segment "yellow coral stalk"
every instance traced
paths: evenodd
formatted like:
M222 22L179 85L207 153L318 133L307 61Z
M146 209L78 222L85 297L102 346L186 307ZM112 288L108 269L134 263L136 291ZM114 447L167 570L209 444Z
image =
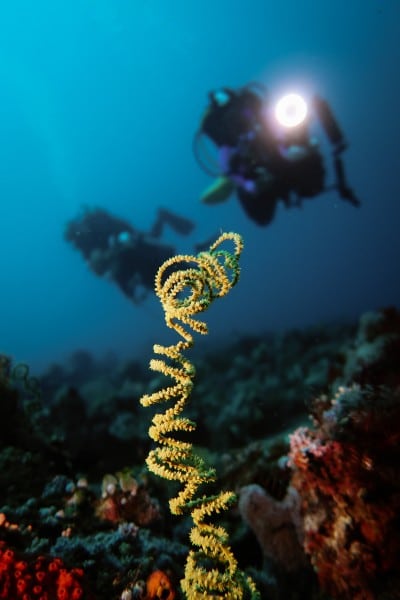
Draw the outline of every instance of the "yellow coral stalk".
M170 346L154 345L154 352L164 358L150 360L150 368L172 378L173 384L149 395L144 395L140 400L143 407L172 400L174 404L163 413L154 415L148 434L158 445L150 452L146 462L150 470L164 478L181 482L184 488L170 502L171 513L178 515L190 511L193 521L190 538L197 551L190 550L185 569L185 578L180 582L188 600L199 600L224 598L228 600L242 600L246 589L254 599L259 597L253 581L238 569L236 560L228 544L228 536L225 528L204 522L208 517L226 509L235 499L233 492L222 492L215 496L196 496L199 486L215 481L215 470L208 467L202 459L193 452L192 443L173 438L173 432L189 432L195 429L195 423L181 415L192 388L195 368L182 353L193 345L192 331L202 334L208 333L206 322L194 318L197 314L205 311L214 299L226 295L239 279L239 258L243 247L242 238L236 233L223 233L208 250L196 256L186 255L175 256L165 262L156 273L155 289L163 307L167 326L175 330L183 339ZM233 243L233 252L220 248L227 240Z

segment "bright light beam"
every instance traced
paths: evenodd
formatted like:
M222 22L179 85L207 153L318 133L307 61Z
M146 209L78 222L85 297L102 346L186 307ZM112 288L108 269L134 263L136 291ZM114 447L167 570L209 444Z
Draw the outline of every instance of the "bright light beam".
M299 94L291 93L282 97L277 103L275 109L275 117L282 126L290 128L295 127L302 123L305 119L307 115L308 109L306 102Z

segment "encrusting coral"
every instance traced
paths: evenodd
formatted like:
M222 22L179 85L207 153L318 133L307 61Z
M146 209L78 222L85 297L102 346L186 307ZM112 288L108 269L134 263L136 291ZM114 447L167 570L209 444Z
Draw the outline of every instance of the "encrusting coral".
M14 551L6 546L5 542L0 541L0 598L10 600L19 598L23 600L33 598L43 599L54 598L61 600L79 600L84 597L82 582L84 573L82 569L67 570L60 558L48 558L41 556L30 562L19 558ZM2 514L0 518L5 518Z
M155 289L163 307L167 326L175 330L183 339L170 346L154 345L154 352L164 358L151 360L150 368L172 378L174 384L141 398L141 405L147 406L172 400L176 403L163 413L154 415L148 435L159 445L148 454L147 463L150 470L164 478L181 482L185 486L170 502L171 513L179 515L190 511L194 524L190 536L191 542L199 549L189 551L181 587L189 600L198 600L224 598L228 600L239 600L245 597L246 591L253 598L259 597L253 581L238 569L236 560L228 544L228 535L223 527L206 522L206 518L225 510L235 499L235 495L228 491L211 496L196 496L199 487L215 480L215 470L207 466L201 458L195 454L191 443L172 436L173 432L183 435L194 430L196 426L194 422L181 415L193 386L194 365L182 354L193 345L193 337L190 330L202 334L209 332L206 323L193 317L207 309L214 299L226 295L239 279L239 259L243 246L241 237L234 233L223 233L208 250L195 256L179 255L165 261L156 274ZM234 243L234 253L220 248L226 240ZM176 268L183 263L184 268Z
M400 542L398 533L400 504L399 451L400 389L354 385L350 388L341 387L332 400L323 395L315 401L313 409L314 428L299 428L290 437L290 461L293 468L292 485L300 494L304 537L304 548L316 570L321 587L334 598L357 600L371 600L396 597L391 595L393 588L398 590Z

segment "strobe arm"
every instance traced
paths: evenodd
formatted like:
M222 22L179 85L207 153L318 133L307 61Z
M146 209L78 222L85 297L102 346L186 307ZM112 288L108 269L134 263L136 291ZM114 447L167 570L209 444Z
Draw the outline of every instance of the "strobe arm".
M347 142L328 102L320 96L316 95L313 100L313 106L320 122L330 142L334 148L334 155L337 155L344 151L347 147Z
M360 206L360 200L356 196L352 189L349 186L345 174L343 162L341 157L337 153L334 157L334 166L336 178L336 185L340 196L355 206Z
M323 128L333 148L333 158L336 181L336 186L341 197L355 206L359 206L360 202L348 184L345 173L343 161L341 157L342 152L347 148L347 143L340 127L328 102L318 95L313 98L314 109Z

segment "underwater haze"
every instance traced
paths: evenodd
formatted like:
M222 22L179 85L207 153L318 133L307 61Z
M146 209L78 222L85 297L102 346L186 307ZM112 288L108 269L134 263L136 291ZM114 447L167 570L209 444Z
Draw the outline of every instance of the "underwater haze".
M233 3L226 0L185 1L181 0L14 0L0 5L0 176L2 228L0 240L1 300L0 351L40 372L81 348L100 356L111 352L122 357L138 354L150 358L154 341L162 343L166 336L161 305L152 295L142 305L134 305L112 282L94 275L76 250L64 240L64 227L85 206L98 206L144 230L150 229L160 205L193 220L196 226L187 238L166 231L165 240L183 252L191 251L192 245L222 231L236 231L244 237L241 280L231 295L207 314L212 340L259 331L280 331L326 322L357 319L362 312L400 303L400 213L399 156L400 120L397 114L400 94L399 47L400 4L398 0L269 1L257 0ZM251 81L261 81L272 91L295 89L327 98L350 145L344 156L347 178L362 202L359 208L341 200L334 189L304 203L301 208L287 209L280 204L272 224L262 228L248 219L235 196L217 206L204 206L199 198L212 179L200 167L192 151L192 142L207 104L207 93L222 86L239 87ZM327 183L333 178L329 147L326 143Z

